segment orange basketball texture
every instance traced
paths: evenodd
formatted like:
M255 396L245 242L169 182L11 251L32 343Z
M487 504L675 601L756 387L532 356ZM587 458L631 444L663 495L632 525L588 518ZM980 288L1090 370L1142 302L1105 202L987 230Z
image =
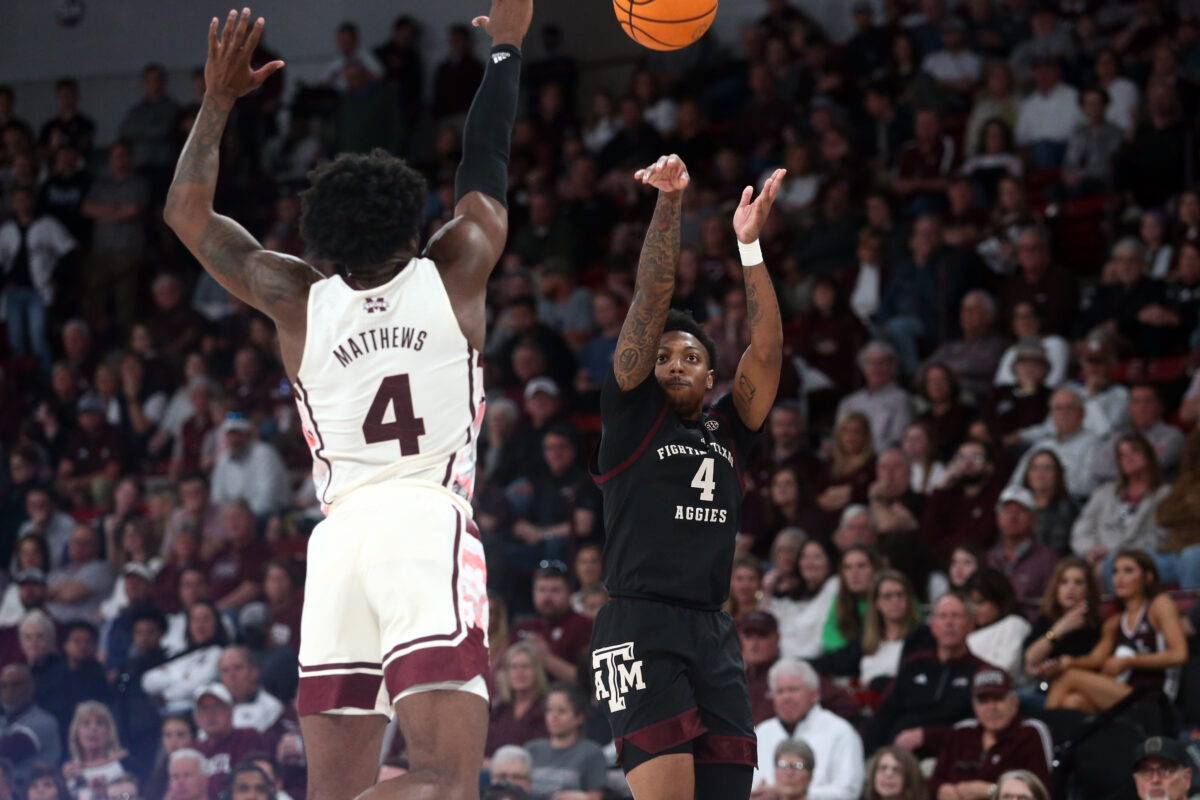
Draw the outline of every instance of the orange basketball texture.
M665 51L680 49L691 44L702 36L712 24L717 12L717 0L613 0L614 12L623 30L635 41L648 48Z

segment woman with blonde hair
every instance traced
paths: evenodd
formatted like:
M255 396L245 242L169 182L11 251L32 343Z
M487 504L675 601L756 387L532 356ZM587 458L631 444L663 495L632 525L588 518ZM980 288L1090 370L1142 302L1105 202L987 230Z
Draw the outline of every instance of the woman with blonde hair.
M107 782L129 771L121 761L129 754L121 747L112 713L104 704L96 701L86 701L77 705L68 733L68 746L71 757L63 766L63 775L73 797L82 797L89 788L102 792Z
M867 608L863 616L862 633L841 649L812 660L813 667L822 675L834 677L855 677L866 687L878 682L881 689L897 674L906 638L920 626L920 618L916 598L911 583L905 575L895 570L885 569L877 572L868 596Z
M500 747L506 745L524 745L527 741L547 736L545 719L546 699L549 683L541 653L530 642L518 641L507 648L494 677L495 698L491 710L485 754L489 758Z
M879 749L867 763L865 787L863 800L928 800L927 786L919 764L910 751L897 747L887 746Z

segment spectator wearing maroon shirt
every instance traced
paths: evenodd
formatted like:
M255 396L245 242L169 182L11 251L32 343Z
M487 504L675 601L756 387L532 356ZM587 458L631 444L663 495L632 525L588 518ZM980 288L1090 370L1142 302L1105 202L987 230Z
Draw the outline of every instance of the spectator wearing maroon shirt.
M1016 246L1019 269L1005 279L1000 288L1001 304L1007 318L1020 302L1032 303L1045 334L1065 334L1069 332L1079 304L1079 289L1075 277L1068 269L1052 262L1049 243L1044 232L1037 227L1029 227L1018 236Z
M68 436L58 468L58 485L64 490L74 495L85 504L106 505L104 498L111 492L114 482L119 475L125 458L124 440L120 430L105 419L105 403L97 393L87 393L77 403L78 428Z
M285 559L273 559L266 563L263 575L263 587L264 599L272 616L271 638L275 645L284 645L293 649L298 655L300 643L300 622L303 597L302 584L297 568L293 561Z
M1007 674L1003 670L988 668L975 673L972 683L972 706L975 717L958 723L940 752L929 785L931 795L939 800L994 798L993 787L999 777L1008 770L1025 769L1049 784L1053 745L1049 730L1041 720L1023 718L1018 712L1018 699Z
M160 351L178 366L182 366L183 360L187 353L199 348L200 342L207 330L207 320L187 303L187 297L182 281L174 275L165 272L155 278L152 285L153 312L145 318L145 322Z
M955 547L961 544L970 544L981 550L991 546L995 538L995 506L1004 485L1004 476L998 474L988 448L981 442L970 440L960 446L940 485L931 495L922 520L922 533L927 543L933 548L941 563L945 563Z
M194 411L181 425L172 445L168 474L177 481L181 475L200 471L203 467L204 445L206 440L215 427L212 411L213 386L206 378L200 378L196 383L190 394L190 400Z
M750 694L753 718L756 725L776 715L769 691L768 674L771 667L779 658L779 642L778 623L773 615L765 611L750 611L738 623L738 631Z
M226 776L252 752L270 750L269 743L264 736L252 729L236 729L233 724L234 699L228 688L219 682L198 689L195 696L196 705L194 715L201 736L195 747L207 759L208 785L209 800L217 800L223 790Z
M269 546L257 536L253 511L245 501L235 500L225 505L224 518L228 541L214 556L209 565L209 575L211 583L211 594L220 610L235 610L259 597L262 590L262 580L265 563L272 557Z
M1009 486L1002 493L996 506L996 526L1000 535L1000 542L987 553L988 565L1004 573L1012 585L1019 603L1035 602L1042 597L1058 562L1058 554L1054 549L1034 538L1037 504L1032 492L1022 486Z
M589 646L592 624L589 619L571 610L566 565L561 562L545 561L540 564L533 577L533 603L536 616L517 625L513 633L513 641L528 641L542 654L548 674L556 681L576 682L578 674L577 665Z
M914 217L940 209L951 175L959 160L959 154L954 140L943 132L939 113L931 108L916 111L914 118L914 139L903 146L898 154L896 173L892 183L893 190L905 200L908 214Z
M548 735L545 722L547 693L549 684L540 653L530 642L520 641L509 646L495 675L495 700L491 709L485 753L485 757L491 758L498 748L507 745L519 745Z

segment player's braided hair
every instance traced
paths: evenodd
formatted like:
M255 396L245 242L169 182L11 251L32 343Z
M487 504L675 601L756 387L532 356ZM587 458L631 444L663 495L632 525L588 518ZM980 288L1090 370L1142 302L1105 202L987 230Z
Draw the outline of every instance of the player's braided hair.
M717 369L716 347L714 342L701 325L694 318L691 312L675 309L671 309L668 314L663 332L680 331L691 334L696 337L706 350L710 369L715 373Z
M377 148L369 154L342 154L333 161L317 167L310 174L311 187L301 193L302 211L300 223L301 234L316 257L330 260L343 269L380 263L395 257L398 251L417 240L427 195L426 180L405 161Z

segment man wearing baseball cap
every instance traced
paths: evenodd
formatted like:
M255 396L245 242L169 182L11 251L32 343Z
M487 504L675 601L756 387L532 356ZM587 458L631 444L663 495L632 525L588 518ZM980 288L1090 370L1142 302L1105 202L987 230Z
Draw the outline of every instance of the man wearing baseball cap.
M1004 573L1012 584L1018 599L1021 603L1040 600L1054 572L1059 556L1051 547L1034 539L1037 508L1032 492L1023 486L1009 485L1001 494L996 506L996 526L1000 535L998 543L987 552L988 564Z
M1133 774L1138 796L1142 800L1187 800L1192 777L1192 761L1183 743L1174 739L1156 736L1147 739L1134 751Z
M234 729L233 722L234 699L228 688L219 681L200 688L196 691L194 717L200 732L196 747L207 759L210 800L215 800L222 791L227 777L232 771L234 766L240 763L250 754L257 751L271 751L270 742L254 729Z
M755 610L749 612L742 617L737 626L751 698L752 714L756 725L776 715L770 696L768 676L769 669L779 659L779 637L777 619L767 611Z
M930 796L935 798L952 797L958 800L984 800L989 797L998 778L1007 771L1017 769L1029 770L1049 786L1053 745L1049 730L1042 721L1022 718L1018 712L1018 700L1007 672L989 667L976 672L972 681L972 704L975 717L957 724L939 754L929 786Z

